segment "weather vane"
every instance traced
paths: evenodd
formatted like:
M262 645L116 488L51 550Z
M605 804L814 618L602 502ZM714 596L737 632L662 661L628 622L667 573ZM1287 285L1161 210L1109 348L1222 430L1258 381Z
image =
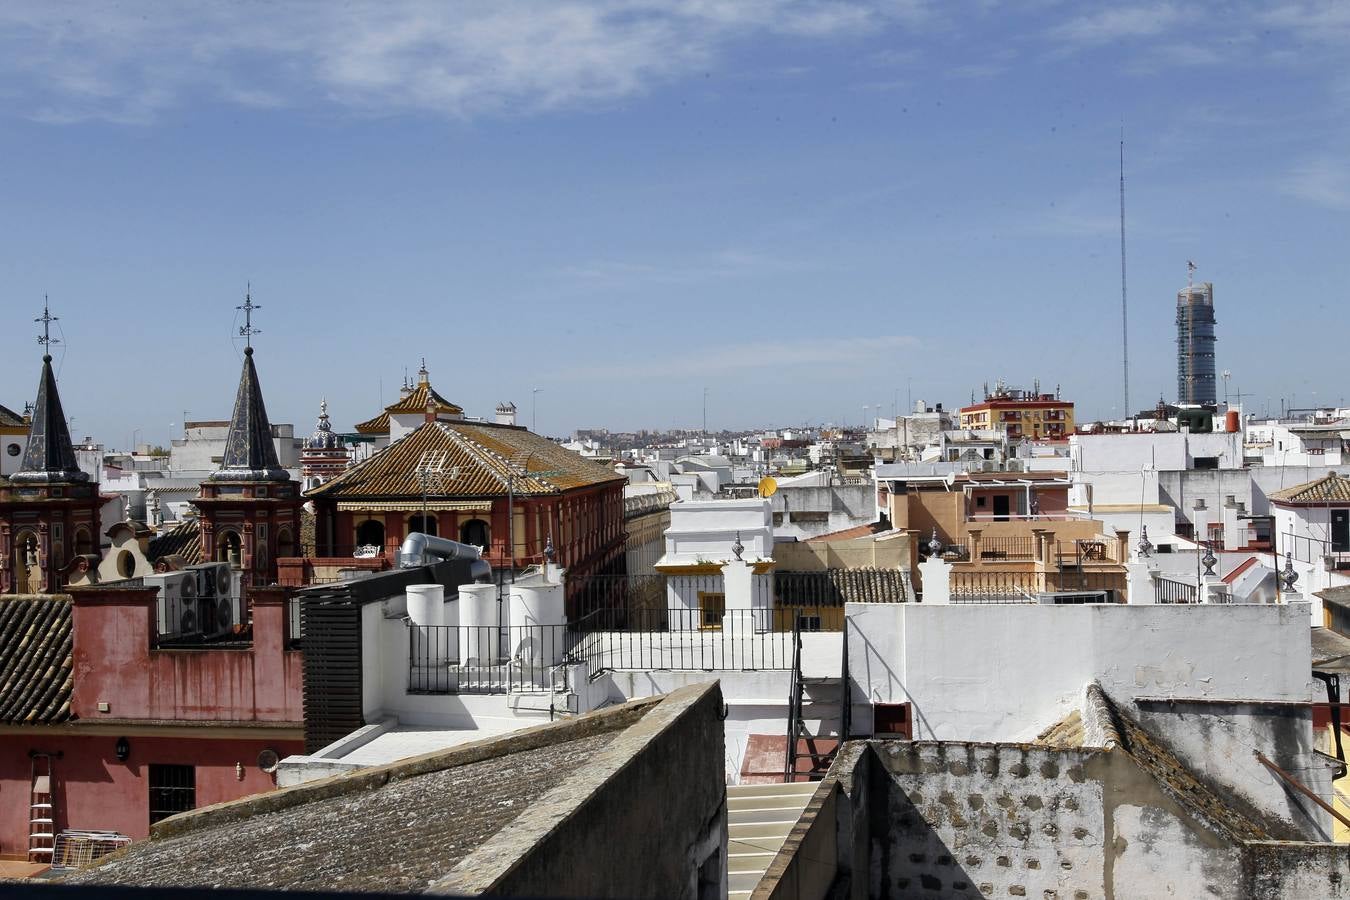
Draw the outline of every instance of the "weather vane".
M44 347L46 360L50 362L50 355L51 345L60 341L50 336L50 324L60 319L50 314L47 295L44 294L44 310L42 316L33 320L37 323L41 323L43 327L43 334L37 338L37 342Z
M261 309L261 306L253 304L251 300L251 282L246 285L246 303L235 308L244 312L245 316L245 325L240 327L239 334L246 338L246 353L251 354L251 337L256 334L260 334L261 330L251 325L251 316L253 311Z

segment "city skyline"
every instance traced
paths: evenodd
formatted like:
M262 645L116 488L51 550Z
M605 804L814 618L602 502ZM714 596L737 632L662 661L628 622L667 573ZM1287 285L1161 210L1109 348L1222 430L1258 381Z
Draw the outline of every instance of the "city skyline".
M1174 303L1191 258L1217 293L1217 363L1253 409L1341 403L1334 331L1316 325L1343 304L1350 170L1344 165L1347 21L1334 7L1133 5L1089 14L1056 3L1020 11L914 4L568 4L477 7L351 6L342 15L169 8L150 18L92 5L78 15L12 7L0 13L1 68L11 89L0 100L0 148L7 158L4 289L10 324L0 341L0 403L18 410L33 397L41 352L31 323L47 294L60 323L57 357L63 397L76 430L117 446L136 428L160 444L183 419L227 419L241 347L233 318L249 281L261 312L257 362L273 420L309 430L323 396L343 431L394 399L402 375L425 357L438 391L480 417L508 399L549 435L584 427L698 429L707 386L709 429L863 419L862 406L903 407L907 395L959 407L985 381L1060 384L1084 421L1121 415L1116 143L1125 122L1130 258L1130 395L1136 410L1175 397ZM1268 366L1260 356L1298 346L1293 366Z

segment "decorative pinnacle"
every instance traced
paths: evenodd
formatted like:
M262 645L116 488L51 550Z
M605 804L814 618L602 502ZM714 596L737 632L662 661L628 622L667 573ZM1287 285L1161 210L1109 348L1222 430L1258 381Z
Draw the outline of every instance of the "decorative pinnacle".
M1212 552L1211 542L1206 541L1204 544L1205 554L1201 557L1200 562L1205 568L1204 575L1211 576L1216 574L1213 570L1214 566L1218 561Z
M239 335L246 337L246 355L252 355L251 340L252 335L263 333L259 329L251 325L251 316L253 311L262 309L260 305L253 304L251 300L251 281L246 286L246 303L235 308L244 312L246 321L244 326L240 326Z
M1147 525L1141 526L1141 539L1138 545L1139 556L1142 558L1150 557L1153 549L1153 545L1148 538Z
M735 536L735 540L731 548L736 560L741 560L744 549L745 549L741 542L741 535L739 530L737 530Z
M44 308L42 317L34 319L34 322L42 324L42 334L37 337L37 342L44 347L44 362L50 362L52 358L50 354L51 345L60 341L50 336L50 324L59 320L59 317L52 316L49 310L48 297L44 293Z
M1295 591L1295 584L1299 579L1299 575L1294 569L1292 563L1292 556L1286 553L1286 558L1284 570L1280 573L1280 577L1283 583L1283 590L1291 593Z
M550 531L543 553L545 559L548 563L552 563L555 557L556 552L553 543L552 532Z

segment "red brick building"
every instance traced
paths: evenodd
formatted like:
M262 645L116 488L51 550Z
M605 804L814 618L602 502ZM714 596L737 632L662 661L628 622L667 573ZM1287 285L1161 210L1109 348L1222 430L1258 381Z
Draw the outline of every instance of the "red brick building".
M390 409L395 417L405 409L425 409L421 424L369 458L304 495L314 504L316 560L330 563L360 555L358 562L368 566L372 555L394 565L398 547L409 533L424 532L480 547L494 568L505 570L540 563L551 540L556 562L568 569L572 577L623 571L624 523L623 478L608 467L584 458L518 425L465 420L456 407L437 396L424 376L420 384ZM295 576L282 583L304 583Z

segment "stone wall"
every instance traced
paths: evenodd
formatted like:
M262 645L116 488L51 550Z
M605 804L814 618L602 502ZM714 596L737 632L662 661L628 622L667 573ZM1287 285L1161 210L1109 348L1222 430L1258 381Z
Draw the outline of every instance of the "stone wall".
M918 893L957 898L1026 897L1041 900L1128 900L1160 897L1241 897L1242 865L1240 847L1200 823L1170 799L1123 752L1085 749L1065 750L1013 744L987 744L878 742L873 744L875 764L868 777L871 871L868 893L873 897L907 897Z

